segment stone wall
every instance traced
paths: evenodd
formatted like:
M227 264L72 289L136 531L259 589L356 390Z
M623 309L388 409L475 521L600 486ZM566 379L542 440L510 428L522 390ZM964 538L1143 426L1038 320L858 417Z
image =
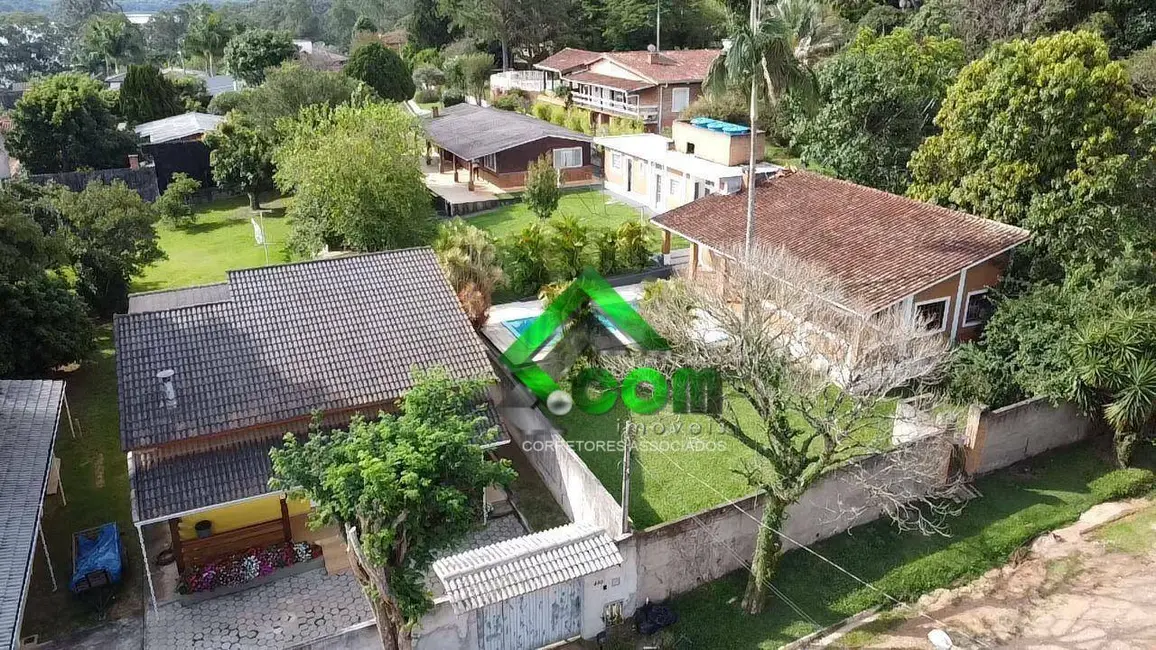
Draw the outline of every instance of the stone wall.
M1094 431L1093 421L1068 402L1055 407L1044 397L1025 400L999 409L989 410L981 405L973 405L968 416L965 468L969 474L983 474L1034 456L1053 448L1074 443L1089 437Z

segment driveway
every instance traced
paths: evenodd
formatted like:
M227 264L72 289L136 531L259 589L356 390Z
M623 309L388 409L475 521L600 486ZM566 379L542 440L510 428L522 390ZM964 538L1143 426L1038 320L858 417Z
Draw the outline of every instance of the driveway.
M968 586L930 593L919 602L919 609L947 626L917 616L893 625L878 620L861 629L860 633L872 627L883 631L866 643L854 643L855 647L886 648L930 648L927 635L934 628L946 629L956 648L1013 648L1029 650L1146 650L1156 647L1156 507L1151 502L1133 501L1098 505L1087 512L1077 523L1039 538L1021 560L991 571ZM828 639L830 648L845 646L839 639Z

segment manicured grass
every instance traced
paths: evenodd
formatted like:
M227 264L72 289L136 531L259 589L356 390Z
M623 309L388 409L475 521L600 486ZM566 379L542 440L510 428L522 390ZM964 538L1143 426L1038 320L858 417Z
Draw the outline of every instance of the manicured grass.
M640 210L598 190L585 190L565 193L554 216L574 216L590 229L615 228L628 221L639 221L642 217ZM468 223L488 231L499 240L515 234L538 219L524 203L520 202L467 218ZM662 236L656 228L651 228L649 240L651 252L660 252ZM671 242L673 248L681 248L689 246L681 237Z
M267 263L265 249L255 243L254 230L250 220L252 215L244 196L215 202L196 207L198 218L195 224L178 230L168 226L158 226L159 246L169 257L150 266L134 281L133 288L136 292L175 288L223 281L226 277L226 271L287 262L289 258L284 246L289 227L284 214L285 198L262 203L262 207L271 211L264 217L264 226L269 250Z
M1094 533L1094 537L1104 542L1111 550L1141 555L1151 552L1156 546L1156 506L1153 506L1104 527Z
M1066 525L1103 498L1089 487L1089 482L1114 470L1109 455L1087 443L1057 451L978 480L976 487L983 496L969 503L963 513L951 522L952 537L925 537L915 533L900 533L886 521L875 522L815 545L814 549L885 592L908 602L927 592L971 579L1005 562L1013 552L1039 534ZM744 568L670 602L681 617L672 632L687 639L686 648L776 648L817 628L777 598L772 598L764 614L748 617L739 607L748 574ZM795 550L785 556L773 584L820 625L829 625L872 606L889 604L888 600L805 551ZM1151 450L1140 460L1150 466L1154 459Z
M620 501L621 489L623 450L620 444L622 427L627 420L633 422L639 435L632 456L630 514L636 528L644 528L713 506L723 499L686 476L675 464L707 481L728 498L739 498L754 491L737 471L743 464L756 462L757 454L723 431L707 416L695 414L674 414L666 411L651 415L631 414L620 402L611 413L596 415L585 414L576 408L564 416L551 416L581 458L612 495ZM740 413L750 412L748 405Z
M23 635L40 635L41 640L62 637L79 628L99 623L95 612L72 596L68 589L71 572L71 537L73 532L112 521L118 522L128 555L128 568L124 574L125 582L108 614L115 618L139 613L145 594L139 542L131 518L126 457L120 448L116 391L116 378L110 327L102 327L97 340L98 350L92 359L73 372L61 373L61 378L67 381L67 395L73 416L80 424L76 439L72 439L66 420L62 418L54 452L61 460L61 480L68 505L62 505L59 494L46 496L43 528L59 587L53 594L43 554L38 546L34 565L32 585L26 608Z

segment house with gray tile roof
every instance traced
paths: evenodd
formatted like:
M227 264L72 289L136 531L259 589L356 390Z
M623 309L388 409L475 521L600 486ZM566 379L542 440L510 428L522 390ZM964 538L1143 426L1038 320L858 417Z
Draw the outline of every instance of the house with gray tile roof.
M22 380L0 380L0 489L5 497L0 500L0 520L3 524L3 532L0 536L0 650L21 647L21 626L31 578L32 566L40 529L44 498L48 485L56 433L64 400L65 383L60 381Z
M121 441L128 458L133 517L138 526L166 525L180 564L186 555L201 557L207 541L193 537L191 525L202 519L215 522L213 538L228 547L228 536L235 535L237 545L251 545L252 539L291 538L292 518L305 516L309 504L295 504L267 488L271 470L269 452L287 432L306 433L317 412L325 428L345 427L353 415L373 416L392 409L411 385L415 370L441 366L459 378L494 378L489 358L430 248L416 248L228 272L226 283L131 296L129 313L114 318ZM486 415L497 424L497 412L487 404ZM501 436L485 444L502 444L509 439ZM255 527L243 535L232 531Z

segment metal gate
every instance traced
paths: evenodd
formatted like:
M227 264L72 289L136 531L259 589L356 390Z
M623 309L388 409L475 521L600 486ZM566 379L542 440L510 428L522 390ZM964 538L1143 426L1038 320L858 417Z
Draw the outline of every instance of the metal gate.
M567 582L538 590L484 607L479 613L478 619L480 650L532 650L580 635L582 605L582 578Z

